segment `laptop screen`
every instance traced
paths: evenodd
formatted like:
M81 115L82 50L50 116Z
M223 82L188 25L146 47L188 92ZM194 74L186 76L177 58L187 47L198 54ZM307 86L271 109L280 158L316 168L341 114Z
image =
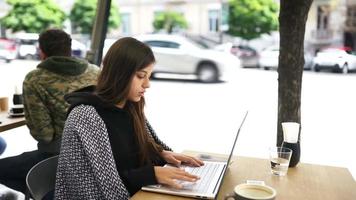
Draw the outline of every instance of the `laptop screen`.
M235 148L238 136L243 125L248 114L248 112L247 110L242 121L240 124L240 126L234 140L233 147L232 145L231 151L228 158L227 163L227 167L228 167L232 157L234 149Z
M224 181L222 180L224 180L227 169L229 166L231 161L232 155L233 157L233 152L236 145L237 139L239 135L241 129L243 125L248 114L248 111L246 111L246 112L238 130L234 140L233 145L226 164L226 167L223 173L221 183ZM218 190L217 195L219 192L222 184L220 184Z

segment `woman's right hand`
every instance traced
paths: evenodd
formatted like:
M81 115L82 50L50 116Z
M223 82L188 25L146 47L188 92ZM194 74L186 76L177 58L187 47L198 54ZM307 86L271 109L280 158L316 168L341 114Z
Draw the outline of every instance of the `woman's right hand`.
M178 180L182 181L195 182L200 179L200 177L190 174L183 169L182 169L175 167L167 167L155 166L154 169L156 178L158 183L161 184L167 185L178 189L181 189L183 186L176 181Z

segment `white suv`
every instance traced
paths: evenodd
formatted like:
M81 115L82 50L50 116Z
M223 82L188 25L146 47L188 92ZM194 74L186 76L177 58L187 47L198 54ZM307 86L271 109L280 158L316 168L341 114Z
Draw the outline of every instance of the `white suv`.
M38 39L39 35L36 33L20 33L16 35L16 40L19 46L18 55L19 58L26 59L38 59L38 52L37 48L38 44Z
M229 53L208 49L200 44L185 37L177 35L155 34L151 34L149 35L145 35L137 36L136 38L150 46L154 53L156 60L156 64L153 73L166 73L190 75L195 75L197 79L203 82L216 82L222 80L228 80L237 70L241 65L240 60L236 57Z

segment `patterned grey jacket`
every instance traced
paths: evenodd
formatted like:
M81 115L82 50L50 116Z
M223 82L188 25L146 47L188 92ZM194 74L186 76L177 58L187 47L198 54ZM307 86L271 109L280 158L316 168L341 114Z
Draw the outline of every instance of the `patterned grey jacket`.
M87 105L79 105L71 111L67 119L62 138L62 144L58 164L56 180L55 195L55 199L62 200L83 199L114 200L129 199L129 194L118 173L113 156L106 127L103 121L93 106ZM146 123L148 131L155 141L167 150L172 150L159 140L149 123Z

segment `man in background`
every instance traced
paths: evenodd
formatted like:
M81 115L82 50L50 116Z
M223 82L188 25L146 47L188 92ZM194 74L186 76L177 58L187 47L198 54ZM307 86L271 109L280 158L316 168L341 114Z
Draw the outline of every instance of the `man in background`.
M97 66L90 64L86 61L71 56L71 37L63 31L58 29L49 29L40 34L39 39L39 48L41 61L36 69L27 74L23 83L23 95L26 123L33 138L38 141L38 149L34 151L24 153L17 156L6 158L0 160L0 183L18 191L25 192L26 188L25 179L28 172L35 164L45 159L59 154L62 134L68 106L64 99L64 95L84 87L91 85L95 85L99 69Z

